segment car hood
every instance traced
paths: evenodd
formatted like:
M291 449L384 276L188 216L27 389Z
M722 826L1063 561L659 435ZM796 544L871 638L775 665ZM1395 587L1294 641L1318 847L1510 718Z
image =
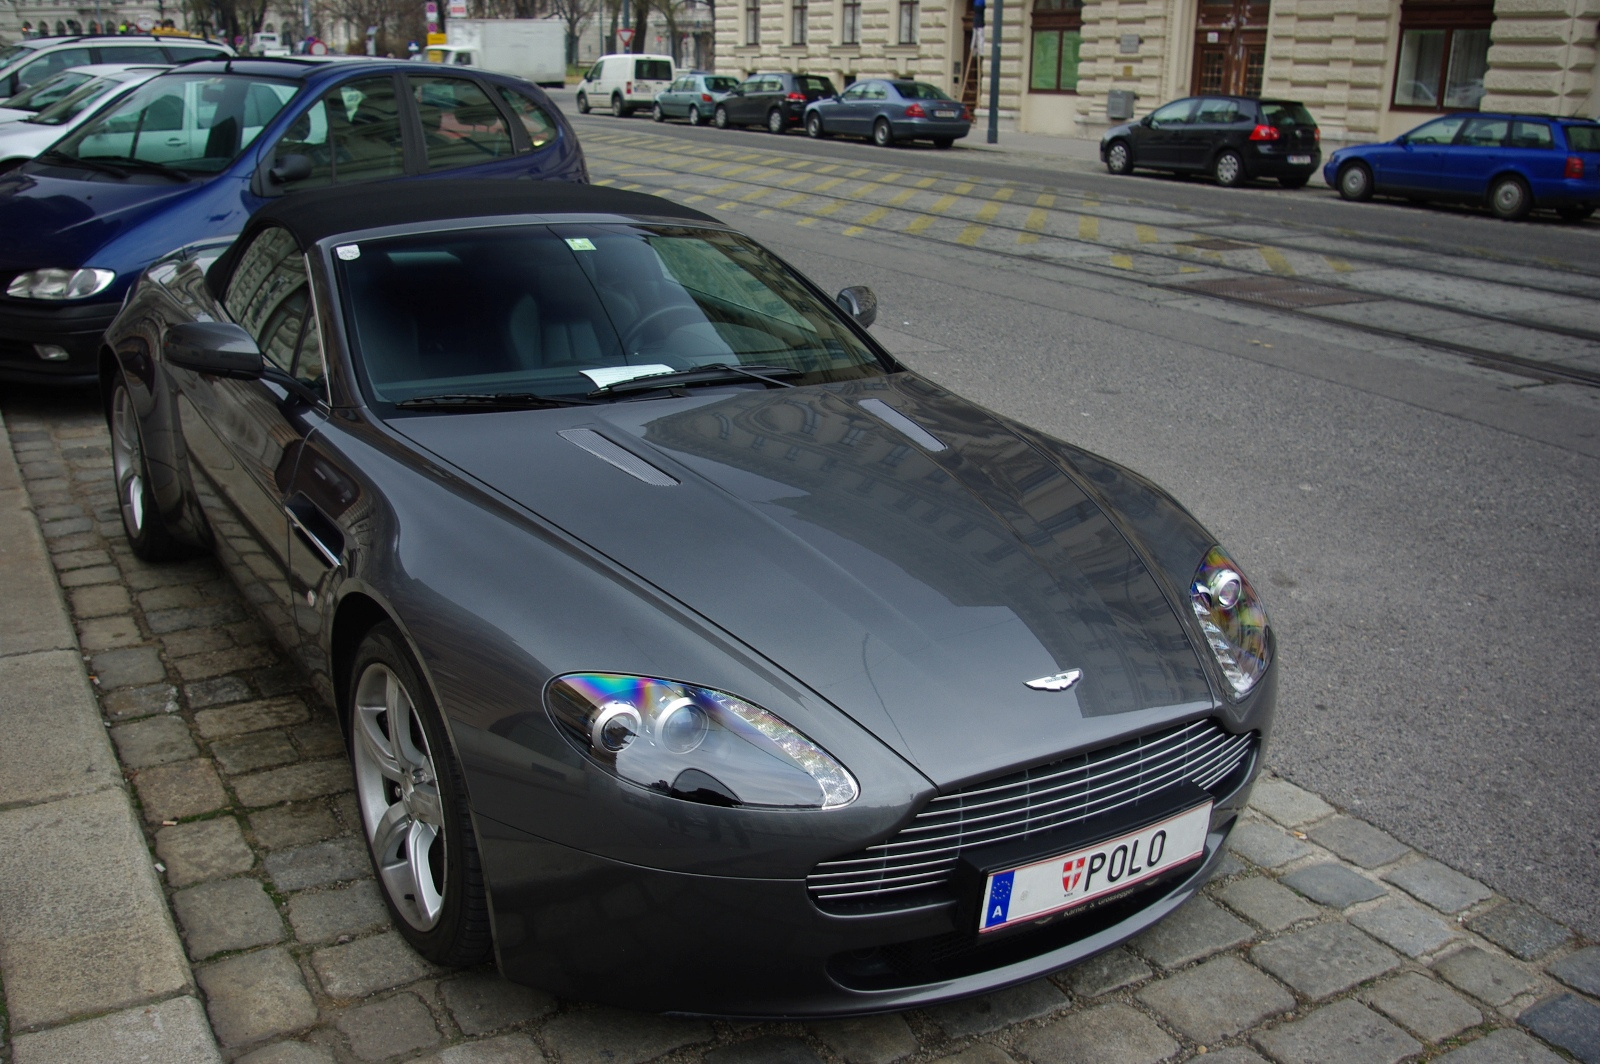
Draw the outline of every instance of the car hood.
M907 373L821 387L732 392L591 408L396 419L395 429L675 597L807 684L942 786L959 784L1069 749L1101 743L1211 705L1210 688L1185 630L1138 553L1062 464L1035 448L1006 421ZM654 467L677 483L655 486L595 455L617 445ZM1082 680L1066 691L1031 690L1025 683L1075 668Z
M0 177L0 231L7 235L0 243L0 268L21 269L45 265L67 267L90 265L89 258L98 250L160 210L172 199L193 194L199 183L180 184L161 178L145 179L137 175L124 180L112 177L84 179L59 176L67 171L35 164Z

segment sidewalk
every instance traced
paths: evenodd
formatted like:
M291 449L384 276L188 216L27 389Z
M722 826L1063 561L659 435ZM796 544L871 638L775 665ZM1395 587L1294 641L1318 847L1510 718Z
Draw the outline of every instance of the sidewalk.
M831 1023L736 1023L655 1016L567 1001L501 980L491 969L440 971L416 956L391 927L371 875L338 729L284 663L213 561L149 567L126 552L112 499L108 439L97 409L65 400L23 410L8 406L0 437L0 809L0 1064L199 1064L384 1064L897 1064L1137 1064L1205 1060L1223 1064L1600 1063L1600 948L1284 780L1264 776L1216 877L1197 898L1127 945L1049 978L938 1008Z

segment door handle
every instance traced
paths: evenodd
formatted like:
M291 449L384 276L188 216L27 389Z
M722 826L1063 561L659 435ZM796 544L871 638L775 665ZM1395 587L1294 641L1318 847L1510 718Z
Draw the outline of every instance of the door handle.
M339 549L343 547L342 538L335 526L324 518L304 496L296 494L283 508L294 534L327 563L330 568L339 568L342 564Z

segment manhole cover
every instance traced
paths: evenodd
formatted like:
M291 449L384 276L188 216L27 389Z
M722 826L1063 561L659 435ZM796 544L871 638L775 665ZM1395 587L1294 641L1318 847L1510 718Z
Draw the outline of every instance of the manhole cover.
M1200 250L1215 251L1227 251L1253 249L1256 245L1220 238L1212 237L1179 242L1176 246L1192 247Z
M1194 282L1181 286L1186 289L1210 295L1253 302L1286 309L1292 309L1372 301L1379 297L1356 291L1278 277L1255 277L1251 278L1228 278Z

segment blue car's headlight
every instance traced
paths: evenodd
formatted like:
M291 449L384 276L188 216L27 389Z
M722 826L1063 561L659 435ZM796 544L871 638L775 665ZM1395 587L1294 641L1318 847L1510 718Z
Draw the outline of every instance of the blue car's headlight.
M113 271L92 268L72 269L47 268L27 271L15 276L6 289L6 295L15 298L61 301L86 298L98 294L112 283L116 275Z
M1255 590L1232 559L1217 545L1206 554L1195 574L1191 589L1191 603L1211 650L1236 697L1242 697L1251 690L1270 665L1272 646L1269 622Z
M721 805L826 808L843 806L855 800L859 790L849 771L818 745L768 711L725 693L665 680L616 674L588 673L558 676L546 687L545 707L570 740L599 765L623 779L677 798Z

